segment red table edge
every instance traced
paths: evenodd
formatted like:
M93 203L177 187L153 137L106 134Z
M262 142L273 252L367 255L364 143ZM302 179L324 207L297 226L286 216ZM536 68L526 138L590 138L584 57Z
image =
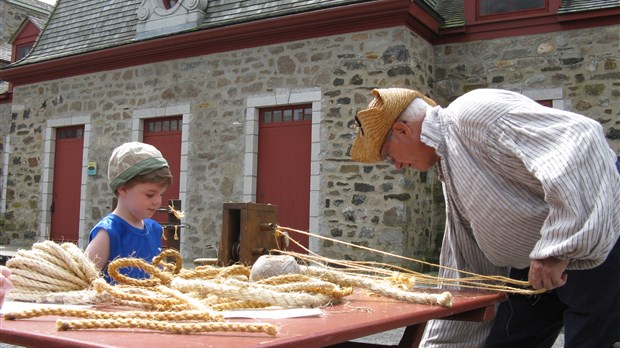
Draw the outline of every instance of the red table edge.
M419 317L418 322L407 325L398 347L418 347L428 320L438 319L468 321L480 322L493 319L495 311L495 305L503 301L507 298L506 294L492 293L482 295L478 292L477 297L484 297L484 299L473 304L469 303L459 306L455 313L443 317L437 318L430 315ZM65 337L61 341L55 336L27 333L23 331L0 328L0 342L31 347L56 348L76 347L85 348L98 348L102 345L90 344L81 340L73 340ZM374 325L376 327L385 327L375 332L368 332L361 337L349 331L348 335L352 337L343 342L328 346L341 348L362 347L369 347L369 345L359 342L351 342L350 340L399 328L404 326ZM317 347L319 338L306 338L296 337L295 345L299 348L306 347ZM290 346L291 340L282 340L267 344L261 344L262 347ZM383 347L373 343L372 347ZM449 313L452 307L446 308ZM51 320L49 325L55 325ZM366 329L360 327L360 331Z

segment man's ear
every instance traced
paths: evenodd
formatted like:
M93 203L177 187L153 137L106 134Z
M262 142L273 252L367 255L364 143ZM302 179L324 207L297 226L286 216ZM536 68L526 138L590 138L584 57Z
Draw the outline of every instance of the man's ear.
M406 122L401 121L397 121L392 125L392 130L393 134L407 135L411 135L412 131Z

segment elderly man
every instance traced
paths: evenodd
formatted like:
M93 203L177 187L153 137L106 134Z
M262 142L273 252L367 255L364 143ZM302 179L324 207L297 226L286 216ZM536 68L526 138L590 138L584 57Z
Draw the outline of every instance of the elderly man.
M479 89L459 97L445 109L417 91L397 88L373 89L374 100L356 118L359 129L350 153L354 160L367 163L389 161L399 168L412 168L424 172L437 163L439 175L444 187L447 217L440 261L443 266L488 275L508 275L516 279L528 280L535 289L547 289L543 295L532 297L513 295L499 306L494 323L471 323L439 320L429 323L423 343L424 347L550 347L564 325L566 347L612 347L620 338L620 255L618 239L620 231L620 178L615 163L617 158L607 143L600 124L582 115L545 107L520 94L503 90ZM457 278L458 273L442 268L439 276Z

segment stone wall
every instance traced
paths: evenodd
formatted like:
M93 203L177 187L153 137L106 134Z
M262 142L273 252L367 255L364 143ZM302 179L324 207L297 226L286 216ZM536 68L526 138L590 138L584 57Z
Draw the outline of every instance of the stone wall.
M4 50L7 56L0 57L9 61L11 57L12 47L8 42L18 29L24 20L30 16L46 20L54 6L35 0L25 0L21 2L26 5L26 7L4 0L0 0L0 49ZM0 104L0 178L5 179L7 170L5 161L9 144L5 143L6 139L11 132L12 116L11 107L10 103ZM11 238L5 228L5 222L4 213L6 205L6 199L12 199L12 197L7 197L0 195L0 233L0 244L9 244ZM0 81L0 94L8 91L8 83L4 81ZM0 179L0 192L6 192L4 189L5 181ZM5 66L4 62L0 62L0 67Z
M560 108L585 115L599 121L603 126L611 147L620 154L620 26L613 26L542 34L437 46L435 48L436 78L435 93L443 104L470 90L483 87L508 89L521 92L533 98L547 99L548 91L556 91L554 99Z
M5 45L22 23L28 16L31 16L42 19L47 19L49 14L53 8L53 6L39 1L31 0L21 1L29 7L20 6L5 0L0 0L0 16L3 25L0 28L0 44Z
M54 7L46 3L35 0L23 0L18 3L5 0L0 0L0 21L3 25L0 25L0 46L5 50L8 55L7 60L10 60L11 51L12 47L8 42L17 31L25 19L29 16L41 19L46 21ZM0 62L0 66L2 66L3 62Z
M4 212L6 205L6 198L1 194L7 190L4 190L5 184L4 179L6 176L7 166L4 159L8 159L7 146L9 145L5 143L5 141L9 134L11 125L11 104L0 104L0 181L0 245L4 245L9 244L10 240L5 232L5 223Z
M12 197L7 207L7 232L11 244L26 245L46 236L41 234L37 212L40 208L40 185L45 127L55 120L88 117L90 124L88 160L99 163L98 175L86 177L85 226L91 226L110 211L112 198L105 177L108 156L116 145L132 139L132 112L138 109L161 108L190 103L191 111L188 138L187 180L188 196L183 208L186 217L184 221L194 227L183 234L182 251L186 258L204 257L208 247L218 244L223 201L240 201L242 196L245 142L243 128L234 125L244 121L244 112L247 98L280 89L319 88L322 96L320 202L320 234L354 243L412 256L419 250L430 259L436 253L441 226L441 201L434 175L394 171L384 166L362 166L349 160L348 151L354 136L353 116L368 104L372 87L411 86L430 92L432 81L433 50L431 46L404 27L334 36L146 65L18 87L15 91L13 111L16 115L11 140L8 194ZM318 251L328 256L358 259L381 259L381 255L366 255L327 243L319 243ZM84 229L82 239L83 243L89 228Z

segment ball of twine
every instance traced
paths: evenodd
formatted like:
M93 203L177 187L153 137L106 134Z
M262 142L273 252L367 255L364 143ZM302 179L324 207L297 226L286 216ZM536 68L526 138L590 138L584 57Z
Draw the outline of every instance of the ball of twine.
M263 255L258 258L251 268L250 277L251 282L275 276L289 274L298 274L302 272L294 257L287 255Z

